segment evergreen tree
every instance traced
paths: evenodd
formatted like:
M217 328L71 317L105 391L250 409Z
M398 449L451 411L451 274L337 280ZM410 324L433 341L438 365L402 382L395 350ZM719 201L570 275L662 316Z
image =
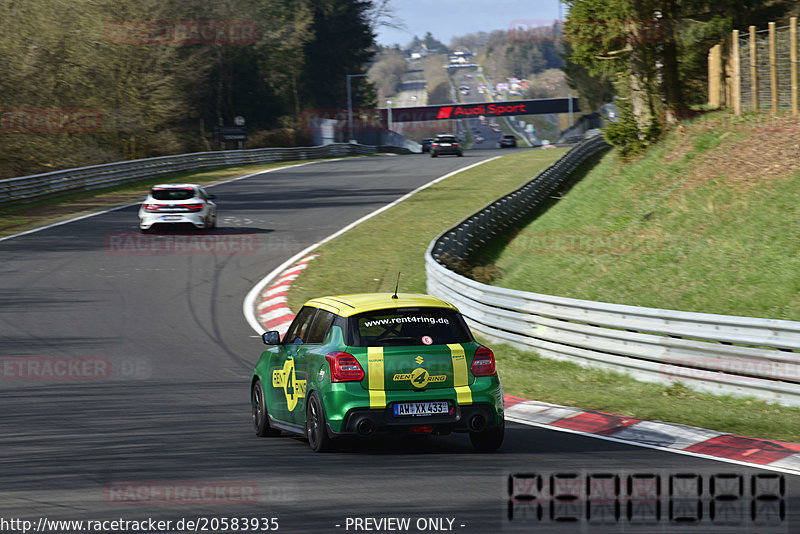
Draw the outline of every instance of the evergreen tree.
M313 37L304 45L303 88L303 106L326 109L343 109L346 104L346 75L365 73L365 69L374 52L374 35L368 18L370 2L361 0L309 0L313 21L309 30ZM357 89L366 85L354 78L352 82L355 89L353 107L374 106L374 100L370 103L368 93Z
M621 119L611 127L611 137L628 149L645 145L657 137L664 126L673 123L689 104L704 101L705 55L709 48L727 36L732 29L751 25L764 25L769 20L776 20L793 5L785 0L566 0L569 10L565 31L572 47L570 61L587 67L589 75L605 75L613 78L620 98Z

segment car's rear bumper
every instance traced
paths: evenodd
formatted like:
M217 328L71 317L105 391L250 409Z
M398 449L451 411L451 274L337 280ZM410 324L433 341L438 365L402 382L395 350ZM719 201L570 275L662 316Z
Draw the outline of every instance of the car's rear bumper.
M408 433L423 427L430 427L425 429L426 433L445 434L452 432L478 432L501 425L502 413L499 417L493 406L486 404L474 404L463 406L453 406L453 414L430 416L395 416L391 405L381 409L360 408L351 410L347 415L339 431L334 430L329 422L328 429L330 436L354 435L365 437L372 435L379 435Z
M146 230L155 225L185 225L190 224L199 229L205 229L208 225L206 221L207 214L203 213L169 213L165 214L145 213L139 213L139 229Z
M468 387L469 393L460 387L458 391L453 387L429 388L422 390L386 390L377 395L375 391L366 390L357 382L336 383L331 389L319 391L332 435L343 433L358 433L357 428L359 420L365 417L372 421L373 432L403 432L413 427L434 425L446 429L456 431L468 431L471 417L478 413L483 413L487 427L501 424L503 420L504 404L503 390L497 376L476 377ZM450 413L446 415L416 416L394 416L393 405L402 402L424 402L426 401L447 401L450 407Z

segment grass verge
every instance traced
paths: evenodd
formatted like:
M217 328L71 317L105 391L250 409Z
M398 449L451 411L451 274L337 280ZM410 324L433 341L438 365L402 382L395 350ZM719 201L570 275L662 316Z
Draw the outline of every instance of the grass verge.
M719 117L710 116L673 133L635 162L623 162L614 150L573 187L563 199L503 242L486 249L478 261L495 266L499 276L494 283L504 287L582 299L669 309L800 321L800 279L797 275L797 259L800 254L800 243L791 229L800 225L800 176L797 160L784 159L800 146L800 130L768 132L748 124L722 129L707 127Z
M160 183L195 183L203 185L209 185L244 175L306 162L305 160L220 168L171 174L90 191L79 191L54 196L28 203L20 203L10 204L0 207L0 237L11 235L117 206L141 201L151 186Z
M306 299L322 295L394 290L398 270L402 273L399 290L409 292L425 292L424 253L431 240L449 226L530 179L555 157L564 153L563 149L518 152L461 173L428 188L317 249L321 254L294 282L289 294L289 306L296 312ZM679 385L668 386L638 382L628 376L583 368L574 364L540 358L535 354L508 346L490 344L498 359L498 368L507 394L645 419L655 419L761 438L800 442L800 409L786 408L753 400L697 393Z
M800 409L781 407L753 399L698 393L677 382L671 386L639 382L625 375L601 370L583 368L569 362L550 360L505 344L498 345L487 342L496 354L498 361L498 371L506 393L531 399L649 420L672 422L746 436L800 443Z
M322 257L310 263L308 267L293 284L288 299L289 306L296 311L309 298L327 294L340 294L394 290L398 272L402 273L399 290L407 292L425 292L424 253L432 239L446 229L490 202L522 185L564 153L566 149L521 151L455 175L418 193L399 204L349 231L342 236L319 247Z

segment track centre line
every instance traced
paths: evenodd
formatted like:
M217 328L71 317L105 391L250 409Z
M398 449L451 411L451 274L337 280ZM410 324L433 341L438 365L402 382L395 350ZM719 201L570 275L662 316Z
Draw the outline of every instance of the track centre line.
M417 193L450 177L501 157L495 156L460 169L453 171L415 189L392 202L370 213L351 223L320 241L309 246L288 259L268 274L257 284L251 290L247 295L243 303L243 313L248 323L255 331L258 336L263 332L263 328L258 321L255 313L256 307L255 302L264 287L285 270L298 260L304 257L321 245L337 237L375 216L393 207Z
M97 212L91 213L50 224L8 236L0 237L0 242L45 230L92 217L123 209L140 204L142 202L136 202L111 208ZM319 163L339 161L345 158L329 159L316 161L312 161L270 169L253 173L214 183L203 187L209 188L229 183L259 175L281 170Z

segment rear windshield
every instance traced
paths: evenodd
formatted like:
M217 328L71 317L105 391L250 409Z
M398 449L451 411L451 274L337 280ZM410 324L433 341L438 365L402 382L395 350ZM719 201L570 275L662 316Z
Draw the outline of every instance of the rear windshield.
M188 200L193 198L195 194L194 189L190 188L173 188L169 189L165 188L158 188L152 190L151 194L154 199L167 201L174 200Z
M453 136L440 136L435 139L435 141L440 142L455 142L455 137Z
M368 312L350 317L350 340L348 344L352 346L411 346L468 342L472 340L471 335L461 315L453 310L438 308L401 308L394 310L380 310L373 312Z

